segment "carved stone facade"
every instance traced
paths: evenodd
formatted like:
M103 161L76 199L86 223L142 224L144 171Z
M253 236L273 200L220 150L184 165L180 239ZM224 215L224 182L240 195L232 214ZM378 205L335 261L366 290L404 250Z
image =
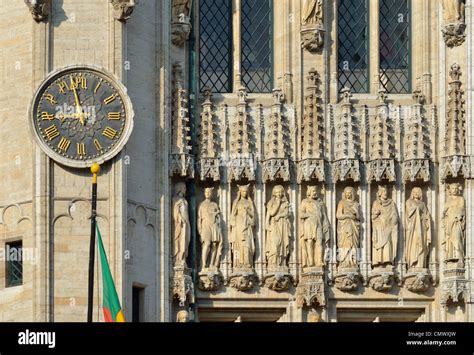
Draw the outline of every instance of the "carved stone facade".
M39 23L40 22L46 22L48 19L50 8L50 0L24 0L26 5L27 5L32 15L34 20Z
M133 0L112 0L110 1L113 7L113 11L114 17L117 21L125 22L129 19L130 19L132 13L133 13L135 6L135 1Z
M15 137L29 137L27 109L35 88L50 72L74 64L89 64L106 69L126 86L136 113L134 130L122 154L104 165L99 180L98 219L126 320L132 319L134 293L143 291L144 321L313 321L328 322L376 319L380 321L474 321L474 198L474 95L474 2L470 0L410 0L410 48L406 92L397 95L380 77L398 76L400 68L384 68L378 33L378 1L367 1L371 29L365 45L371 55L349 76L338 54L341 44L338 0L282 0L273 7L272 64L267 73L262 66L249 67L243 35L241 1L231 1L233 7L216 18L230 17L232 26L225 36L231 50L207 58L218 60L209 71L211 79L225 81L226 86L205 82L200 60L204 41L216 41L222 32L218 22L215 37L205 36L199 20L202 0L118 1L13 1L3 1L4 18L0 26L0 103L0 118L5 130L0 142L0 249L12 241L22 240L24 248L36 252L36 263L25 262L23 287L7 287L0 281L0 321L85 321L84 276L87 272L88 251L83 248L90 229L90 177L86 171L66 168L43 155L32 138L16 145ZM270 85L262 90L248 77L269 78ZM103 321L99 308L94 313L94 321ZM0 279L5 277L5 263L0 264ZM75 308L68 305L70 296L78 300ZM98 283L94 291L101 298Z
M187 90L184 88L182 67L177 62L173 67L174 84L173 87L173 103L172 138L170 158L170 176L187 177L194 177L194 158L191 153L192 152L190 128L189 124L188 103Z

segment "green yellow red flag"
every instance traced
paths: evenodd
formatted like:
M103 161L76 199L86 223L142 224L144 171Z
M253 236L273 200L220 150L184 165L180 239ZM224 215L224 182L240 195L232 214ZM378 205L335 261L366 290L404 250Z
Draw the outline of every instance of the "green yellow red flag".
M96 225L96 229L97 233L100 258L103 280L103 308L104 318L106 322L125 322L124 316L121 309L120 303L111 273L101 235L98 225Z

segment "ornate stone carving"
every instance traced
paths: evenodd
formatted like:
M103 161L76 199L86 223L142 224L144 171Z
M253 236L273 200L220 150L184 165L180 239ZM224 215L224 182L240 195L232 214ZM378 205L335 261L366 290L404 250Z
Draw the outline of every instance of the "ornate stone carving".
M202 105L201 121L200 125L199 154L199 162L198 166L200 179L203 180L211 179L214 181L220 181L220 162L218 158L218 142L217 138L218 132L218 127L214 120L214 115L212 103L212 93L208 88L204 88L204 97L205 99Z
M357 128L358 124L352 112L353 108L352 106L350 89L344 88L342 92L340 108L342 112L336 118L334 129L334 148L335 160L333 163L333 178L334 182L341 181L346 181L349 179L356 181L360 181L360 166L359 162L360 154L360 140L359 131Z
M266 274L264 278L264 286L275 291L285 291L289 289L293 283L293 279L292 275L291 275L286 272L273 272Z
M372 229L372 266L384 268L388 266L393 266L395 261L397 251L398 239L398 212L394 201L388 197L387 186L378 186L377 198L372 205L371 213Z
M290 213L289 204L283 186L277 184L273 189L271 198L266 207L266 234L265 251L267 263L267 267L269 271L279 271L288 267L287 262L290 253L291 235Z
M201 267L202 271L212 270L217 271L219 268L223 244L223 240L221 226L221 212L217 203L212 200L213 188L205 188L205 200L200 205L198 211L198 216L197 227L201 242L202 247L201 260Z
M444 156L441 162L440 173L442 181L445 181L448 176L456 177L461 175L465 178L469 178L470 174L470 169L469 158L465 156L466 152L466 143L465 110L464 106L465 102L463 98L464 92L461 88L462 84L460 80L462 73L459 65L456 63L451 66L450 75L452 80L449 84L447 112L446 117Z
M325 252L328 246L330 237L329 232L330 225L325 206L323 202L317 197L317 188L313 186L309 186L307 192L307 198L301 202L299 214L300 222L300 235L301 261L303 270L310 268L317 267L322 268L325 264Z
M304 101L304 113L302 123L302 150L301 154L302 160L298 162L297 171L298 171L297 178L298 183L305 181L317 180L322 182L326 180L325 171L324 152L325 132L322 101L319 92L319 75L313 67L309 72L307 78L307 83Z
M320 270L316 269L305 271L301 276L300 281L297 288L296 299L297 305L300 309L305 305L314 307L317 306L326 307L326 298L324 276L324 272L321 268Z
M324 42L325 29L324 28L324 13L323 0L303 0L302 15L301 40L301 46L309 51L315 51L319 49L323 46Z
M465 301L469 299L469 294L470 294L468 285L468 281L462 276L457 277L447 280L443 281L442 285L441 296L441 304L447 304L448 300L450 300L454 303L461 301L461 299ZM464 270L461 271L464 273Z
M249 195L249 185L239 186L240 187L236 198L233 203L231 214L231 224L230 242L232 254L232 264L234 269L247 271L248 272L253 271L255 247L254 232L257 216L253 202Z
M176 45L182 47L189 37L191 30L190 17L192 2L191 0L173 0L172 5L172 28L171 32L172 36L172 43Z
M39 23L40 22L46 22L48 21L50 5L50 0L24 0L26 5L28 6L29 10L32 15L34 20Z
M183 306L187 303L194 303L194 286L191 275L191 269L184 266L175 266L173 269L173 274L171 282L172 288L172 298L178 300L180 305Z
M203 271L199 272L198 277L198 288L204 291L215 291L219 289L222 285L223 283L223 277L219 270L206 270L208 271Z
M421 180L428 183L431 179L430 166L430 161L427 159L412 159L403 162L403 181L406 182L408 181L413 182L417 180Z
M230 154L228 166L229 179L232 181L240 181L244 179L251 181L255 180L256 163L253 154L253 143L251 139L252 131L252 127L249 116L247 112L247 92L245 87L241 87L238 92L239 103L238 101L236 114L230 128L231 137L230 138Z
M186 267L186 259L188 255L188 251L190 240L191 231L189 218L188 203L185 198L186 190L186 185L183 183L177 183L175 186L175 193L173 199L173 217L174 225L173 232L174 236L173 243L173 265L176 267Z
M448 194L442 216L442 227L444 230L444 239L442 243L445 250L445 262L451 265L455 265L460 268L464 267L464 263L466 243L466 202L462 194L462 189L461 185L457 183L454 183L447 186L449 196Z
M324 16L324 7L323 0L303 0L302 15L302 25L317 24L323 24Z
M393 271L374 271L369 275L368 282L369 286L376 291L381 292L387 291L391 289L395 282L395 277Z
M258 281L256 276L254 272L253 271L249 272L239 271L238 272L232 273L229 278L229 284L231 287L236 289L240 291L247 291L251 289L256 285Z
M337 222L337 232L338 262L338 269L358 269L358 251L360 243L360 221L361 217L360 212L360 207L359 202L355 201L356 193L353 187L346 187L343 192L342 199L338 205L336 214Z
M284 181L290 181L290 169L289 154L290 150L289 139L289 131L286 119L282 114L282 105L284 98L284 96L281 89L275 89L273 92L274 103L273 101L271 118L269 120L269 128L266 133L265 142L265 159L262 163L263 179L264 182L274 181L277 179L281 179Z
M338 181L345 181L351 179L354 181L360 181L361 177L360 172L360 164L359 160L351 159L347 159L345 160L341 160L333 162L333 180L337 182Z
M408 270L415 269L421 269L423 270L428 268L428 259L431 242L431 217L426 205L422 200L422 190L418 186L412 189L410 199L407 200L405 210L405 259Z
M443 37L447 46L451 48L462 45L464 42L466 37L465 32L466 27L465 20L465 0L442 0L442 4L444 13L444 26L442 29Z
M369 161L367 165L367 178L369 182L374 181L380 182L383 178L391 182L396 180L394 158L395 145L393 140L394 135L392 131L393 127L389 113L389 110L387 102L387 96L385 90L379 90L379 96L378 94L379 103L377 106L377 114L370 125L369 146Z
M172 117L172 140L170 168L170 176L189 177L194 177L194 159L191 152L190 140L191 142L187 102L188 104L187 91L184 89L182 69L180 65L177 63L173 66L174 82L173 108Z
M349 292L357 290L361 282L361 277L359 272L358 271L354 271L352 272L338 272L334 280L334 281L336 288L340 290L345 292Z
M416 293L421 293L425 292L429 288L432 278L427 269L411 269L411 271L407 273L404 277L404 286L410 291Z
M313 180L323 182L321 181L325 181L326 171L326 164L324 160L320 159L305 159L297 162L297 182L299 183L312 181Z
M271 200L267 203L266 214L266 231L265 252L267 264L267 274L264 280L265 286L276 291L280 291L287 290L290 286L292 278L289 273L288 264L288 259L290 254L291 238L291 225L289 220L290 214L289 204L283 186L279 185L273 188Z
M352 291L357 289L360 281L359 266L360 229L360 224L361 216L359 203L355 201L356 194L353 187L346 187L343 192L341 201L339 202L336 213L337 223L337 258L338 264L337 269L337 273L335 277L335 284L337 288L343 291Z
M452 155L454 156L446 157L441 159L440 170L440 174L442 181L445 181L447 177L451 177L455 178L460 177L468 178L473 173L471 169L472 162L469 156Z
M113 7L113 14L115 19L122 22L126 22L130 18L132 13L133 13L135 6L135 1L133 0L110 0L111 3Z
M424 113L424 108L423 106L425 99L420 90L415 90L413 96L415 103L411 109L411 113L405 123L407 127L405 139L405 150L403 166L403 181L411 181L413 182L420 179L427 183L431 180L429 154L429 128Z
M199 280L198 285L201 290L206 291L217 291L222 285L224 280L219 268L222 252L223 240L222 235L221 216L221 212L218 204L212 201L213 188L206 188L204 191L205 200L200 205L198 211L197 229L201 240L201 271L198 276Z
M177 313L176 322L179 323L188 323L190 320L189 312L185 310L181 310Z

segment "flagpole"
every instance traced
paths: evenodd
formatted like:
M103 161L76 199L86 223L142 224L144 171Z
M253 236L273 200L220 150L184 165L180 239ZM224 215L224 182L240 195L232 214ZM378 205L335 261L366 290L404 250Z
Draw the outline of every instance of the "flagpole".
M89 262L89 268L88 291L88 307L87 322L92 322L93 310L93 299L94 277L95 248L96 230L96 223L97 191L97 176L100 171L100 164L95 163L91 166L92 180L92 202L91 225L90 247Z

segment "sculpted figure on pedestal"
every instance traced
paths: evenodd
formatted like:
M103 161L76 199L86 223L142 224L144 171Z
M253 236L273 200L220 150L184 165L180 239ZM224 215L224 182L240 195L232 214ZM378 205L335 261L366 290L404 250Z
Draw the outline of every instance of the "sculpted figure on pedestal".
M279 185L273 188L271 200L267 203L266 226L267 233L266 242L266 256L269 270L287 266L287 260L290 253L291 226L289 219L290 216L289 205L283 186Z
M173 0L173 17L174 15L173 21L178 22L186 22L190 15L191 7L191 0Z
M254 228L256 224L256 215L254 205L249 195L249 185L239 186L240 187L236 198L233 203L231 215L231 230L230 241L232 253L233 268L242 269L251 269L253 268L255 248L254 233Z
M406 203L405 236L405 257L408 269L415 268L427 268L428 264L428 255L431 242L431 219L430 214L425 204L422 200L422 190L418 187L414 187L409 198Z
M309 186L307 192L307 198L302 201L299 212L300 222L300 232L301 246L302 266L303 268L310 267L321 267L325 264L324 259L324 253L329 241L329 221L324 203L319 199L317 197L317 188L314 186Z
M452 23L460 22L465 23L465 0L442 0L442 4L444 12L444 18L445 24Z
M189 312L185 310L182 310L177 313L176 322L179 323L188 323L189 321Z
M302 19L302 25L317 24L323 24L323 0L303 0Z
M190 240L190 227L188 207L188 203L185 198L186 186L184 183L177 183L175 187L175 194L173 198L173 208L174 230L174 266L186 266L186 260L188 253L188 248Z
M444 229L445 238L443 244L445 247L445 262L458 262L458 265L462 267L464 266L466 227L466 205L465 200L462 195L462 189L461 185L457 183L448 185L448 192L449 194L446 200L445 208L442 217L442 226Z
M204 192L205 194L205 200L200 205L198 211L198 222L197 224L198 232L201 238L202 250L202 256L201 263L202 269L218 269L222 250L221 214L218 204L212 201L213 188L206 188Z
M398 236L398 215L396 206L393 200L388 197L387 186L379 186L376 201L373 203L371 212L372 226L372 266L382 266L393 265L396 256Z
M337 240L338 252L339 268L347 269L348 268L357 268L358 264L357 258L360 241L360 207L359 203L355 201L355 191L353 187L345 187L343 194L343 199L339 202L336 215L338 221L337 228Z

